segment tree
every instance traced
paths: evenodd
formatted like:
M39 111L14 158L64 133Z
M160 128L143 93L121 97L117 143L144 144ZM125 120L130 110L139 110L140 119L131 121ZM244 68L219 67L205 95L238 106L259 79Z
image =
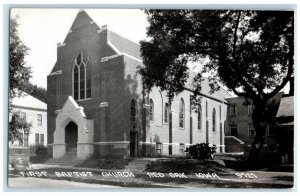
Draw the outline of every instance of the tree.
M18 32L18 24L16 19L10 18L10 30L9 61L9 77L10 81L9 94L9 112L11 116L11 120L9 123L9 141L13 142L19 139L21 134L23 134L22 131L29 132L31 124L26 122L26 118L22 118L19 113L13 112L11 105L13 98L22 96L22 92L25 88L28 83L31 76L31 67L26 66L25 57L27 53L28 49L19 37Z
M47 103L47 90L45 88L39 87L38 86L31 83L29 83L26 87L25 85L24 92L25 92L45 103Z
M10 119L9 126L9 141L13 143L16 141L23 139L23 133L26 134L30 134L30 129L32 126L32 124L27 122L26 117L27 116L21 115L23 114L19 111L14 111L16 112L12 112L11 121Z
M11 105L11 102L14 97L20 97L22 92L28 84L31 77L31 67L27 66L26 65L25 57L27 54L28 49L27 47L19 37L18 32L18 26L17 19L11 18L10 21L10 35L9 56L9 77L10 81L9 96L9 102Z
M148 40L140 43L144 66L140 71L143 77L144 88L150 90L153 86L157 86L166 91L170 98L182 91L187 80L189 69L186 63L191 62L199 63L200 71L194 79L194 102L197 103L201 89L202 73L208 73L212 93L220 88L219 83L225 86L239 96L243 97L247 100L251 100L255 107L252 117L256 135L252 145L252 159L256 159L264 143L266 121L265 109L268 101L278 93L289 81L293 73L294 59L294 13L290 11L258 11L236 10L145 10L150 25L147 30Z

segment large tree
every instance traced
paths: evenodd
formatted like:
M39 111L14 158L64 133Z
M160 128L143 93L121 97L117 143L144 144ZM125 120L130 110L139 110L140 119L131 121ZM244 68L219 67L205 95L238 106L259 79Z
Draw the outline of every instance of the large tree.
M176 94L182 91L188 77L188 61L200 65L198 74L194 79L194 92L196 101L200 94L202 77L203 73L209 73L211 92L218 90L220 83L239 96L243 97L247 100L251 100L255 107L252 117L256 135L252 145L252 152L257 156L264 143L266 120L265 109L268 102L273 97L287 84L293 74L294 58L294 13L290 11L265 11L231 10L145 10L150 24L147 30L147 40L141 42L141 52L145 66L141 70L145 89L151 90L152 86L157 86L166 91L171 99Z
M42 87L38 87L37 85L30 83L24 88L24 92L25 92L45 103L47 103L47 91L46 89Z
M11 102L14 97L18 97L21 96L22 92L29 83L29 81L31 77L31 67L27 66L26 63L25 58L26 54L27 56L28 48L23 42L20 38L18 32L18 26L17 19L15 18L11 18L10 20L9 33L10 37L9 48L9 99L10 104Z
M20 139L20 135L24 133L28 134L32 123L28 123L25 118L21 116L19 112L12 111L12 107L11 106L13 98L22 96L22 92L29 83L29 79L31 78L31 68L28 66L26 66L25 55L26 57L28 49L27 47L20 38L18 32L18 26L17 19L11 17L10 22L9 33L10 37L9 48L9 111L11 118L9 125L9 141L13 142Z

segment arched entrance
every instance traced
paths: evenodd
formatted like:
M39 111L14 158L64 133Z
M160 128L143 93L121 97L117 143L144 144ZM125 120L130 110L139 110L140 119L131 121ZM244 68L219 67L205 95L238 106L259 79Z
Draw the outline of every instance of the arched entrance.
M76 123L75 125L75 123L71 121L70 124L69 122L65 128L65 138L66 148L66 152L69 152L76 149L77 148L78 136L78 127Z

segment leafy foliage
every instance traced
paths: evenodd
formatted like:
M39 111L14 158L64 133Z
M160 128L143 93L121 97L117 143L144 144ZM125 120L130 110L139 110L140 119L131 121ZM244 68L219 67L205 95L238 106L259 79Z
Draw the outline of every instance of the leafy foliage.
M188 62L198 64L199 73L194 79L194 103L198 104L201 99L197 99L201 93L201 83L204 73L208 73L211 93L220 88L219 83L225 86L236 94L252 101L255 107L252 117L256 133L252 146L262 148L266 128L267 116L265 111L268 101L282 89L292 77L294 68L294 11L263 11L241 10L145 10L150 24L147 31L148 39L141 42L141 52L145 66L139 71L143 77L143 84L145 89L150 91L153 86L157 86L166 91L170 99L183 90L189 74Z
M43 145L32 145L34 146L30 146L30 150L36 154L38 156L46 156L47 154L47 147Z
M18 140L21 139L22 139L21 135L24 131L24 134L28 134L30 133L30 129L32 126L32 124L27 122L26 119L26 117L21 114L20 111L17 111L12 113L11 120L9 123L9 131L8 138L9 136L9 141L13 143Z
M216 152L215 150L215 146L211 147L210 147L208 143L199 143L201 144L196 144L186 148L185 153L186 151L187 156L192 158L194 159L198 159L200 160L212 158L212 155Z
M24 91L25 92L45 103L47 103L47 90L45 88L39 87L38 86L31 83L29 83L29 84L25 86Z
M19 37L18 32L18 26L17 19L11 18L10 21L10 32L9 59L9 73L10 87L9 98L10 104L14 97L18 97L21 96L21 90L22 92L29 82L29 80L31 77L31 67L27 66L26 65L25 57L27 54L28 49L27 47Z

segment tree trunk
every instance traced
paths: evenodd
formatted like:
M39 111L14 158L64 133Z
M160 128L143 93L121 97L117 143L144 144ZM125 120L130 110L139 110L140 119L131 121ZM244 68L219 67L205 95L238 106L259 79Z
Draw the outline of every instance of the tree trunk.
M253 105L256 107L254 108L252 116L253 124L255 131L256 134L253 142L252 143L251 148L249 153L248 162L248 167L253 169L258 167L260 162L259 155L263 147L265 141L265 137L267 121L264 115L264 111L266 106L267 105L262 102L258 103Z

